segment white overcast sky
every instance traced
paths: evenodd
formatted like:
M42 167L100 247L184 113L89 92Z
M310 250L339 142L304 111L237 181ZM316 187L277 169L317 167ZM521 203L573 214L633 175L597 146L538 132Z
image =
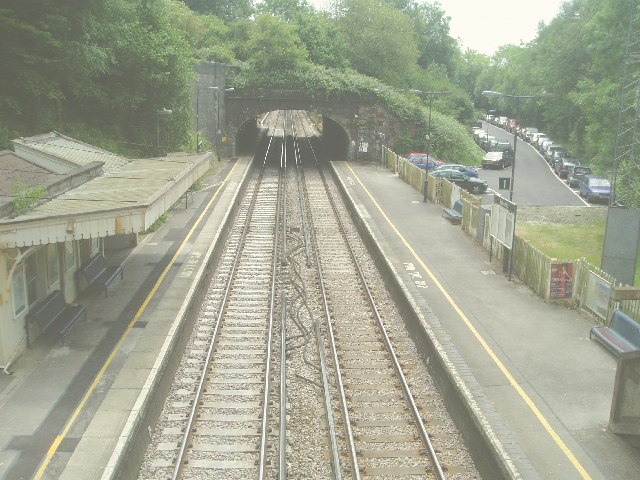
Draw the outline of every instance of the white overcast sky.
M463 51L468 48L491 56L501 45L527 43L536 38L539 21L543 21L547 24L559 14L563 0L480 0L439 0L442 8L450 18L450 35L461 42Z
M467 48L472 49L484 54L491 55L501 46L507 44L519 45L521 41L527 43L536 38L538 22L543 21L548 24L560 11L563 0L437 0L445 11L447 16L451 17L450 24L450 35L459 40L463 51ZM317 9L330 4L332 0L309 0Z

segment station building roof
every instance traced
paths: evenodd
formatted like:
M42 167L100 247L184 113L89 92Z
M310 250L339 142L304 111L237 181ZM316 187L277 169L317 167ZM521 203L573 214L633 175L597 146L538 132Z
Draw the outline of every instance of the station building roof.
M26 213L13 218L0 219L0 248L13 248L121 234L138 233L145 231L187 191L199 177L207 172L212 154L208 152L196 154L177 153L158 158L127 160L117 168L112 168L100 175L55 197ZM90 152L88 157L96 159Z
M27 187L42 186L47 186L59 180L60 176L38 165L33 164L17 155L12 151L8 150L0 151L0 206L11 202L15 194L15 190L20 184Z
M130 160L94 146L66 136L58 132L54 131L49 133L28 137L23 137L12 140L16 154L31 162L55 173L66 173L79 167L97 161L102 162L104 173L117 169L131 161Z

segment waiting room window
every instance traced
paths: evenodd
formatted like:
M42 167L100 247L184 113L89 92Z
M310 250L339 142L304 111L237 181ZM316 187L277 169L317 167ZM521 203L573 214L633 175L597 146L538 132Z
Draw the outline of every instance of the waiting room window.
M28 256L25 260L25 274L28 305L32 305L39 300L39 290L40 292L38 277L38 257L43 255L36 254Z
M59 282L59 272L58 255L57 244L48 244L46 248L46 255L47 277L47 285L49 289Z
M97 254L100 253L100 239L99 237L97 238L91 238L90 243L91 241L90 248L90 256L92 257Z
M67 272L73 271L76 265L75 245L73 241L66 241L65 244L65 264Z
M14 309L14 314L16 317L26 310L27 302L27 297L25 285L25 281L24 264L22 263L14 269L12 280L12 290Z

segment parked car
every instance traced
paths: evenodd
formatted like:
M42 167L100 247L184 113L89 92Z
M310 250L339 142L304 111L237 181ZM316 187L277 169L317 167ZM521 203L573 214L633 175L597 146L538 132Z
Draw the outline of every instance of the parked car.
M563 146L559 144L552 144L548 146L547 145L546 151L545 149L543 156L544 154L545 160L549 163L551 163L556 152L563 152L567 153L566 149Z
M586 175L579 183L579 195L586 198L587 202L591 202L593 200L599 200L608 202L611 195L611 184L607 178L589 175Z
M561 171L563 168L563 164L567 163L575 165L579 165L581 163L577 159L569 156L561 157L556 158L552 166L555 173L559 176L561 175ZM559 177L562 178L564 177Z
M521 130L521 138L529 143L531 139L531 135L538 132L538 129L534 127L525 127L525 128Z
M482 168L485 169L494 168L503 169L512 165L512 159L505 156L505 152L499 151L492 151L486 153L482 160Z
M429 155L424 153L414 152L408 155L407 160L411 163L427 171L433 170L439 166L442 162L435 159Z
M476 169L460 164L451 164L445 163L441 165L435 170L452 169L457 170L471 177L478 178L478 173Z
M550 137L544 133L539 133L535 136L535 140L532 143L536 149L540 152L542 152L542 146L543 142L550 139Z
M567 182L570 187L578 187L581 180L587 175L591 175L591 171L590 167L584 166L576 165L569 168L567 175Z
M549 147L550 146L554 144L553 139L552 141L549 137L541 142L540 149L540 153L544 156L546 151Z
M559 168L557 173L560 179L565 179L568 177L569 169L573 169L576 165L580 165L576 162L569 161L573 159L565 158L567 159L563 159L562 165Z
M550 160L549 159L549 163L554 169L555 165L555 164L558 159L567 157L571 157L571 156L568 151L567 151L563 149L562 150L558 150L554 151Z
M445 178L455 184L472 193L482 193L486 192L488 185L486 181L466 175L458 170L450 169L438 169L430 172L430 175L441 178Z
M480 137L480 145L483 150L488 151L492 150L494 146L498 143L498 141L495 136L490 135L486 135L488 136Z

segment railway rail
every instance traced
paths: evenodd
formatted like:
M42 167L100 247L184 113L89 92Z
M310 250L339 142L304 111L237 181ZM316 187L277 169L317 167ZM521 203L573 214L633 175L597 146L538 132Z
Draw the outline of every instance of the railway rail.
M271 133L263 160L252 179L203 304L139 474L139 478L310 479L374 478L389 479L474 479L480 477L404 325L331 179L315 155L309 121L299 112L279 112L266 120Z

